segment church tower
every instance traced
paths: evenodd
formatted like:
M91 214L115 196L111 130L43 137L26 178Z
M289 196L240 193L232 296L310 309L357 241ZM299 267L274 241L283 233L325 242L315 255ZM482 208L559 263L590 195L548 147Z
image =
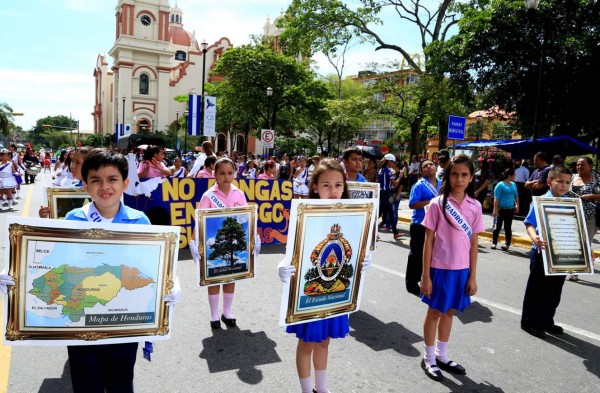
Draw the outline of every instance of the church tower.
M169 23L170 9L168 0L119 0L116 9L116 40L109 53L113 60L113 90L110 94L113 98L113 125L119 123L132 124L134 133L162 130L169 124L169 103L170 98L169 86L171 67L171 60L175 54L170 41Z

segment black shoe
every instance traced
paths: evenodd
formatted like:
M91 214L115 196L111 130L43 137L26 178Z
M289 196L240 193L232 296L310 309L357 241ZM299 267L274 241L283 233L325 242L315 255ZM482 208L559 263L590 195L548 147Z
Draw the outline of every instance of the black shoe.
M426 364L423 359L421 363L421 368L424 370L426 375L430 378L436 381L441 381L445 378L444 377L440 370L437 366L433 366Z
M447 371L456 374L462 375L466 375L466 370L462 366L455 362L451 360L446 363L445 363L440 360L436 358L436 363L439 368L445 371Z
M509 250L509 246L505 245L501 246L501 248L503 251L507 251Z
M219 320L215 320L217 321L210 321L210 325L212 329L221 329L221 324Z
M527 326L521 325L522 330L523 330L532 335L539 338L546 338L546 333L542 330L534 328Z
M236 319L232 318L226 318L222 313L221 319L225 324L226 326L231 327L236 327Z
M495 250L497 246L496 244L492 244L491 249L494 249Z
M553 334L562 334L564 333L564 329L560 326L556 325L552 325L544 329L547 332Z

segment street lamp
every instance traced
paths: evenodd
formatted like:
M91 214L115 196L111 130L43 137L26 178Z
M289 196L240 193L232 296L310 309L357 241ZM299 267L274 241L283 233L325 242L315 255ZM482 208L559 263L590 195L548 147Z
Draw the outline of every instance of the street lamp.
M273 93L273 89L271 87L267 87L266 92L268 102L267 111L267 128L270 129L270 120L271 102Z
M207 44L204 39L201 45L203 55L202 78L201 94L202 106L202 112L200 120L201 129L201 135L204 135L204 110L205 110L204 106L205 84L205 76L206 60L206 56L208 44Z
M179 110L176 110L176 126L177 128L176 132L177 138L177 142L181 141L179 139L180 126L179 117Z
M538 137L538 132L537 121L539 106L539 101L541 82L543 66L544 52L544 37L545 33L542 30L542 40L540 61L538 77L536 96L534 115L533 134L533 150L536 151L536 145ZM539 4L539 0L525 0L525 5L528 11L533 12L537 10Z
M124 124L125 117L125 107L126 97L124 94L122 97L122 120L121 129L124 135L124 131L125 123Z
M189 114L188 110L185 110L184 112L184 116L186 120L185 122L186 124L186 129L184 135L184 153L187 152L187 137L188 133L187 126L188 114Z

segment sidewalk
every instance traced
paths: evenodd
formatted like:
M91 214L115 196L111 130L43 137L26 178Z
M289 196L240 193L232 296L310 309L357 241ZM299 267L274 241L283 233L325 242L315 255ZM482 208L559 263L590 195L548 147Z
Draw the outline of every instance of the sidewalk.
M511 247L531 248L532 242L526 232L524 223L519 219L514 219L512 227L512 236ZM403 224L409 225L412 217L412 211L408 206L408 199L403 197L399 205L398 218L399 222ZM486 239L491 244L493 225L493 218L490 212L483 215L486 229L480 236ZM594 259L600 258L600 234L597 233L594 238L593 242L591 246L593 250ZM502 229L498 241L498 247L504 243L504 229Z

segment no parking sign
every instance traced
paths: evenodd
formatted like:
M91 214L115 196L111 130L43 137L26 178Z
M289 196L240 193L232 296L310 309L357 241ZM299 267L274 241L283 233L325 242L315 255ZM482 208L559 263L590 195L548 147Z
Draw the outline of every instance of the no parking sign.
M273 148L274 146L274 130L266 129L262 129L261 132L261 142L265 148Z

